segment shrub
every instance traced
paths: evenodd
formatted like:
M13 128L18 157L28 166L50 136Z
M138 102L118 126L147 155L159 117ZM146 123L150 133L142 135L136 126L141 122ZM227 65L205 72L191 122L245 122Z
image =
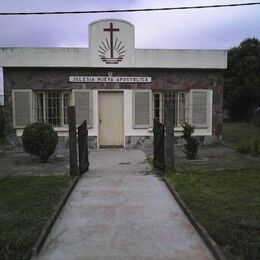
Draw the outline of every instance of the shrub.
M186 158L190 160L195 159L198 151L199 142L194 137L190 137L190 138L186 140L186 144L184 146L185 149L184 152L186 156Z
M183 133L182 137L187 141L190 137L191 138L192 133L193 133L195 128L191 125L186 122L185 122L182 127L183 127Z
M58 142L58 138L57 133L56 133L51 125L44 123L37 122L29 125L24 129L22 137L22 141L24 150L31 155L34 155L39 157L43 162L47 162L48 158L53 154L56 148Z
M194 131L194 127L191 125L187 123L186 122L183 126L183 133L182 137L185 139L186 143L184 146L184 152L186 156L187 159L192 160L190 159L195 159L198 151L199 142L193 137L191 136Z
M3 107L0 107L0 137L3 137L4 135L4 114Z

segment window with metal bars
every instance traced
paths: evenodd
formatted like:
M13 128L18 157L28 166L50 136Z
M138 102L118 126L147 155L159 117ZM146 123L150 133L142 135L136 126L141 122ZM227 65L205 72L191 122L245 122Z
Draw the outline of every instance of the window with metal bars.
M184 92L172 93L174 92L154 92L153 95L153 118L157 119L158 120L162 123L164 122L164 114L165 108L168 103L169 102L173 104L175 111L175 125L176 127L180 127L186 122L188 122L189 109L188 104L189 104L188 99L188 93Z
M46 122L50 124L54 127L60 127L67 126L68 124L68 107L70 104L70 93L68 92L54 91L48 91L44 92L40 91L36 91L34 96L35 98L34 106L35 108L35 121L42 122Z

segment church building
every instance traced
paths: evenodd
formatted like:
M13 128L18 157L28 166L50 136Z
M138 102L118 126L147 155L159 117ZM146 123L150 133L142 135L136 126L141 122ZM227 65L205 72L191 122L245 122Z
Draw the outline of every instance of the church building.
M109 147L114 146L129 148L144 148L150 146L153 142L153 118L164 121L164 111L166 102L173 102L175 109L175 136L182 136L182 123L187 122L195 126L194 136L197 136L201 143L209 144L221 140L222 136L222 115L224 70L227 66L227 51L221 50L184 50L162 49L135 49L135 30L134 25L127 21L116 19L97 20L89 25L89 48L0 48L0 64L3 68L4 79L5 129L7 135L20 138L26 125L37 121L50 123L57 132L60 138L60 143L65 145L68 140L68 106L75 105L76 111L76 121L78 125L87 120L89 131L89 142L91 148Z

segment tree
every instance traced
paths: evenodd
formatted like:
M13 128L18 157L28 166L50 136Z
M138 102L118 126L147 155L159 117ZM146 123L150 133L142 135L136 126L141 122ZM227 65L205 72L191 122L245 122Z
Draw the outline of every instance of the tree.
M229 114L230 120L237 121L250 121L253 115L254 111L260 102L260 41L255 38L249 38L240 43L238 47L231 48L228 53L228 68L225 74L224 95L224 105L227 109Z

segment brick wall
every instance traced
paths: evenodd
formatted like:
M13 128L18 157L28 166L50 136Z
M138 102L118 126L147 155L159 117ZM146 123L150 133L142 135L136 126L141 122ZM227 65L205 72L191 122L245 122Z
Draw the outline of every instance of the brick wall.
M165 69L100 69L94 68L90 69L78 68L3 68L4 78L5 111L6 129L6 134L10 135L12 132L12 89L32 89L37 90L60 89L147 89L159 90L164 89L178 90L201 89L213 89L213 135L219 138L222 134L222 122L223 88L224 74L223 70L187 70ZM134 84L130 83L69 83L68 79L71 75L108 76L109 71L114 76L145 76L152 77L152 82L143 84L141 83Z

